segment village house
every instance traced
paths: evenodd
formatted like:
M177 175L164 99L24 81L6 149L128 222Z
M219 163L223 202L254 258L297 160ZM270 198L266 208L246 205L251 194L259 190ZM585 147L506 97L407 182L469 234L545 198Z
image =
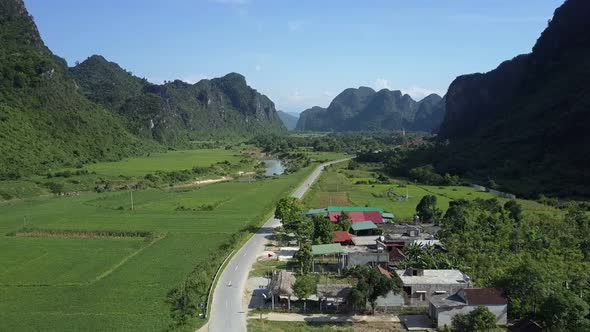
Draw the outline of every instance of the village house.
M432 296L437 295L447 295L454 294L464 288L468 288L472 286L470 278L459 270L430 270L411 268L404 270L396 270L395 272L401 281L403 286L403 291L401 295L404 299L404 305L409 306L429 306L429 301Z
M484 306L490 310L496 317L496 324L503 326L507 324L507 310L508 312L507 300L501 290L493 288L464 288L455 293L450 295L446 294L434 295L430 297L429 315L438 328L450 327L454 316L458 314L467 314L479 306Z
M320 311L339 312L345 312L350 309L348 301L350 294L352 290L352 286L347 284L318 284L317 287L316 295L319 302Z
M271 300L271 309L275 310L276 307L285 309L289 312L291 305L291 298L294 295L293 288L296 278L292 272L288 272L284 270L273 271L268 293Z

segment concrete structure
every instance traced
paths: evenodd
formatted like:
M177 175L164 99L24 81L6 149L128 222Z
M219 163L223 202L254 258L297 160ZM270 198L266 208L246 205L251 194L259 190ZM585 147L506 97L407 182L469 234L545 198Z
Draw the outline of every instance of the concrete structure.
M430 298L435 295L448 295L457 293L460 289L472 287L471 279L459 270L429 270L409 268L405 270L395 270L396 274L403 284L403 290L402 295L404 298L404 305L409 306L428 306Z
M352 241L355 246L376 246L376 242L379 237L378 235L370 236L356 236L352 235Z
M393 292L389 292L386 296L381 296L377 298L376 303L376 311L385 311L385 312L403 307L404 301L403 297L398 294L394 294ZM392 278L391 273L381 266L377 265L375 268L378 272L390 280Z
M344 247L345 251L343 258L343 268L348 269L358 265L372 265L370 266L382 265L387 266L389 259L389 255L387 252L381 251L367 247L359 246L348 246Z
M436 324L438 328L450 327L454 316L458 314L467 314L479 306L485 306L496 316L496 324L503 326L507 324L507 301L501 290L492 288L466 288L450 295L435 295L430 298L429 314L431 318Z
M299 249L299 247L281 247L279 250L278 256L278 260L281 261L288 261L292 260L294 256Z

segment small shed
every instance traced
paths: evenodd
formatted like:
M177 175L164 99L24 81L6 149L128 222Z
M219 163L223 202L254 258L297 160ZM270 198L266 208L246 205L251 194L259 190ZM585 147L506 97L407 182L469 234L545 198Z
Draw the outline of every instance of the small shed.
M271 282L269 288L269 295L271 296L272 306L272 310L276 309L275 308L275 300L277 303L281 303L281 300L287 300L287 310L290 310L290 298L294 294L293 290L293 286L295 282L295 277L292 272L288 272L284 270L274 271L272 275Z
M344 267L343 262L344 248L340 244L336 243L331 244L313 245L312 248L313 261L312 262L312 271L316 273L316 265L320 264L324 266L325 268L334 270L338 272Z
M352 286L348 284L323 284L317 285L317 290L316 294L319 301L320 311L327 309L328 310L337 312L348 309L348 299L350 294L352 290Z

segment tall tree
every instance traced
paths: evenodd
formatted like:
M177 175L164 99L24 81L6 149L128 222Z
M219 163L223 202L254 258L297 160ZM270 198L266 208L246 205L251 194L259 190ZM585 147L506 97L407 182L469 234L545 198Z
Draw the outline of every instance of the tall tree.
M437 203L437 197L434 195L425 195L420 201L416 207L416 211L422 222L426 221L429 222L436 218L437 219L441 216L441 211L436 207Z
M317 276L313 274L304 274L297 277L295 283L293 287L294 294L300 299L304 299L304 312L306 312L306 304L307 300L311 295L316 293L317 286L318 280Z
M339 229L343 231L350 231L350 229L352 225L352 221L348 213L343 211L337 218L337 224Z
M310 272L312 268L312 263L313 257L311 245L309 242L305 241L305 242L300 243L300 249L295 253L294 258L300 265L300 270L302 274L306 274Z
M313 242L317 244L325 244L332 243L334 239L334 224L330 220L326 218L322 215L316 215L312 217L313 227Z

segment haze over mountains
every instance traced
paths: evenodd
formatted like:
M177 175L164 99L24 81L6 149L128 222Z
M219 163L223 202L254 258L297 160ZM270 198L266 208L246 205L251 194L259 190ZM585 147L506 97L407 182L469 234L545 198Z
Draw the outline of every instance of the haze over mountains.
M296 127L297 130L314 131L352 131L375 130L404 130L431 132L436 130L444 117L445 109L444 99L438 95L432 94L419 101L415 101L408 95L397 90L393 91L387 89L383 89L377 92L369 87L348 88L336 96L327 108L313 107L302 112Z
M286 112L278 110L277 112L279 116L285 127L289 130L294 130L297 124L300 115L296 113L288 112Z

